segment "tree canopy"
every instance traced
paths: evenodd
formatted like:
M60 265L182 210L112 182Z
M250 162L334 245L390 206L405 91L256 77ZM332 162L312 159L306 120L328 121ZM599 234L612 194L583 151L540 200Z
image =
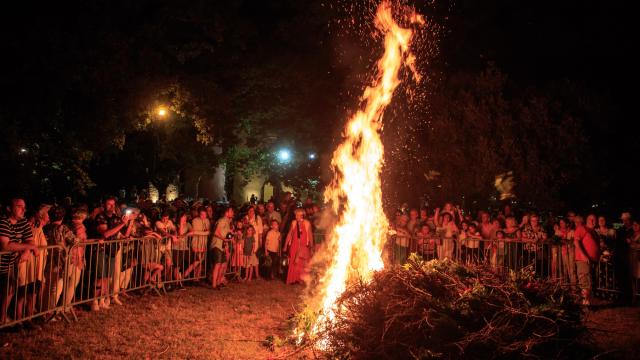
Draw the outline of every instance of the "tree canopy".
M0 184L0 193L22 193L38 199L68 195L93 197L152 180L161 186L181 176L187 168L206 175L219 163L225 163L228 173L246 176L262 171L300 189L310 185L316 188L348 115L355 111L362 88L369 83L382 45L372 35L371 17L375 2L225 1L144 1L86 2L65 8L52 4L36 7L29 3L3 15L2 36L7 62L2 68L6 92L0 101L0 117L4 135L0 144L0 159L9 175ZM639 198L628 171L629 162L616 154L637 154L634 126L628 124L630 96L622 87L629 62L625 14L616 2L605 6L573 1L558 4L546 1L524 4L496 0L479 2L469 1L414 2L430 22L416 50L423 82L401 87L385 117L384 140L387 151L383 181L388 202L423 197L437 203L446 199L482 205L500 197L494 183L497 175L511 174L517 201L534 206L625 206ZM294 148L295 162L285 167L273 155L280 147ZM169 110L166 118L156 115L159 105ZM306 154L314 152L324 161L308 161Z

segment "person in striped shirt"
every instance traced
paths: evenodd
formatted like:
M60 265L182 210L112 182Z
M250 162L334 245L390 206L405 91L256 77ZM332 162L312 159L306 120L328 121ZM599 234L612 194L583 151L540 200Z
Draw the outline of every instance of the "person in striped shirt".
M34 240L32 230L25 216L26 206L24 199L20 198L13 198L7 208L8 212L8 216L0 219L0 294L1 304L0 323L5 323L7 315L7 310L15 288L15 266L17 262L27 260L32 253L35 256L37 249Z

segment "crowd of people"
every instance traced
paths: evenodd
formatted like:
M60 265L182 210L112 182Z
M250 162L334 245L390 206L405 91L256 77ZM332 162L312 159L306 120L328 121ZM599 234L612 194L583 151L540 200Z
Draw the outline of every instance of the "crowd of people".
M415 252L426 258L453 259L466 262L487 263L499 270L531 270L539 277L552 277L578 289L585 305L590 303L596 266L605 262L615 271L616 278L609 279L617 284L608 284L622 292L622 299L633 300L633 295L638 293L637 280L640 276L640 223L627 212L623 212L615 229L605 216L590 213L583 217L570 210L565 216L549 215L542 217L537 212L524 212L517 216L510 205L492 213L488 211L481 211L475 216L448 202L442 207L430 212L425 208L408 208L405 204L396 213L393 225L390 261L400 265L406 261L410 253Z
M67 197L63 204L42 204L29 213L23 198L12 198L6 205L6 214L0 218L0 297L2 301L0 324L54 308L63 307L66 311L85 298L92 311L110 308L113 304L121 305L127 290L141 286L163 287L169 283L175 288L182 289L185 280L203 279L214 289L222 289L232 280L251 282L255 279L282 280L289 284L303 283L304 272L318 238L314 236L314 219L321 209L309 199L302 206L287 193L277 202L252 202L237 208L208 201L185 201L178 199L172 202L154 203L144 198L128 204L109 196L98 206L91 208L85 204L73 204Z
M290 284L304 284L309 261L322 240L323 217L320 209L310 198L300 203L288 192L279 199L262 202L254 200L238 208L209 201L176 201L155 203L143 198L129 204L112 197L107 198L98 206L91 208L85 204L73 204L68 197L62 204L42 204L29 213L24 199L14 198L7 202L5 215L0 218L0 324L18 320L54 308L67 311L84 300L93 312L108 309L115 304L120 306L128 290L141 287L161 288L169 284L175 289L183 289L183 281L198 279L213 289L222 290L231 281L251 282L255 279L280 280ZM580 289L585 305L590 301L594 265L604 259L615 265L621 292L631 295L637 292L632 287L638 277L638 261L636 249L640 248L640 224L627 213L622 213L620 227L614 229L605 217L589 214L585 217L570 212L564 217L540 216L532 211L516 215L508 204L498 212L480 211L477 217L448 202L441 208L434 209L401 207L395 215L385 253L391 263L403 264L412 252L427 258L452 259L461 261L489 263L497 269L513 269L534 266L539 276L555 276Z

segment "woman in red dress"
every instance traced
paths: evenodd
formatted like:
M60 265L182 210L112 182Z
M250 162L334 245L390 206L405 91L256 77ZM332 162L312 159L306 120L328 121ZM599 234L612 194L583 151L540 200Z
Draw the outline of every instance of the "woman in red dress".
M289 264L286 282L286 284L303 283L302 277L306 270L307 265L311 255L310 249L312 237L311 223L304 219L304 209L295 209L295 220L292 221L289 232L286 239L285 246L285 251L288 249Z

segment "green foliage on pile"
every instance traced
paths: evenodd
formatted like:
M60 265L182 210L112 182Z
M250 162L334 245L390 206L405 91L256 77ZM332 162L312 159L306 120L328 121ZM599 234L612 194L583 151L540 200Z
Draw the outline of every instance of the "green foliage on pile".
M464 266L450 261L425 261L413 255L407 265L378 272L370 283L359 282L349 287L339 300L335 322L327 326L325 334L331 357L358 359L384 358L388 359L463 358L519 358L523 356L560 357L577 356L575 342L584 331L581 322L581 309L569 292L551 283L538 281L524 274L513 274L504 278L485 268Z

